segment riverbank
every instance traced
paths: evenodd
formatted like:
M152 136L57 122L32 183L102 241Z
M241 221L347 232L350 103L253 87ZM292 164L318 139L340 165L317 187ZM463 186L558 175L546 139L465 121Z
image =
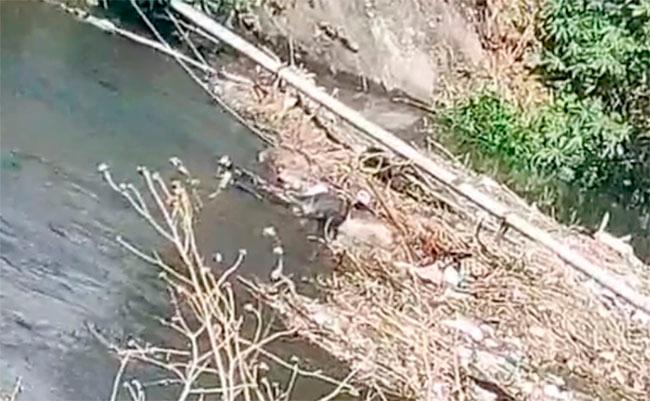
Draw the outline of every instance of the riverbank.
M558 259L530 241L511 232L500 235L498 224L450 193L447 189L425 181L397 159L387 165L387 171L377 173L364 167L365 146L356 142L345 148L333 138L355 137L345 125L337 121L326 129L317 126L311 116L316 108L290 88L279 90L265 84L274 78L262 76L254 79L256 88L225 81L212 81L224 99L238 99L237 108L274 133L277 146L307 158L311 169L303 170L305 182L316 180L325 181L351 195L361 187L376 195L376 211L395 234L396 240L388 253L343 246L334 251L345 260L323 287L329 301L318 306L312 300L290 293L285 297L269 296L268 301L286 316L286 323L352 366L363 370L362 382L370 381L383 390L398 389L397 395L426 399L431 388L455 389L459 379L471 388L469 376L484 384L485 376L516 399L520 396L532 397L537 385L543 387L554 383L550 376L559 375L565 384L581 376L586 382L569 386L573 395L583 392L584 398L605 393L639 400L642 392L623 390L613 377L606 378L580 357L600 352L575 339L602 335L598 343L624 339L628 334L604 328L626 316L642 316L635 312L602 308L603 295ZM628 252L626 256L591 238L561 227L491 181L460 172L467 180L496 196L515 210L542 225L591 260L607 266L643 292L648 292L648 269ZM436 262L439 256L455 252L468 253L473 257L458 264L461 284L449 285L439 274ZM500 365L499 361L514 360L534 377L523 375L508 385L496 372L510 370L514 366ZM454 361L465 353L467 359L460 362L466 374L460 379L455 372ZM636 358L634 352L620 348L615 359ZM418 375L430 368L430 364L439 369L435 379ZM285 110L286 104L307 104L308 113L298 107ZM642 318L636 323L641 330L648 331L648 323ZM458 339L447 326L463 328ZM487 349L475 348L477 343L490 343ZM404 367L400 375L395 373L395 366ZM546 346L540 347L540 338L547 339ZM375 355L372 361L365 360L367 355ZM392 374L382 369L393 366ZM609 324L593 326L596 321ZM323 119L333 118L324 113Z
M359 92L367 91L426 110L418 133L408 137L421 143L442 143L469 168L491 176L566 225L579 225L596 229L605 214L609 215L609 228L619 237L630 236L630 243L643 260L650 258L650 210L644 178L648 170L643 119L643 99L647 99L647 79L638 78L627 91L609 91L600 84L594 86L595 95L577 81L570 81L569 69L584 71L592 82L608 82L600 75L607 74L622 86L628 85L625 76L642 77L644 60L643 29L631 29L644 24L648 17L643 10L631 11L635 6L593 8L584 13L576 11L589 5L562 6L560 2L518 2L514 1L468 2L423 2L407 1L397 13L388 1L363 2L341 5L331 1L294 3L281 1L248 6L242 14L246 22L236 27L251 40L268 46L288 60L293 58L318 74L321 82L335 82L327 88L354 88ZM608 46L582 38L603 36L608 29L592 29L588 34L583 26L606 26L633 47ZM592 59L604 66L602 72L579 60ZM553 43L575 50L577 57L571 51L553 50ZM569 14L564 8L572 10L576 17L563 17ZM580 18L598 23L579 24ZM371 120L383 125L384 121L372 116ZM562 34L553 34L552 27L558 27ZM617 24L622 18L633 18L626 23ZM630 93L628 102L621 93ZM613 48L626 48L616 53Z
M321 302L259 283L253 289L284 317L285 324L347 364L358 376L353 379L375 393L418 399L447 398L485 394L485 388L495 396L518 399L594 399L603 395L612 399L641 399L648 390L650 360L648 323L643 314L629 308L530 239L517 235L446 187L420 174L408 163L388 153L379 156L381 169L368 168L368 144L358 140L360 134L300 93L278 81L275 76L253 70L248 63L238 63L209 78L209 89L263 131L283 156L274 158L271 170L290 159L305 159L306 165L294 179L297 186L325 181L349 197L361 188L374 195L373 210L393 233L392 245L382 250L334 242L332 252L342 260L340 266L320 284L327 295ZM642 293L648 293L648 269L627 250L620 252L595 239L560 226L493 181L473 174L442 155L431 152L428 156L457 173L463 180L506 203L513 212L526 217L597 264L603 265ZM440 266L442 257L459 253L471 255L461 262Z

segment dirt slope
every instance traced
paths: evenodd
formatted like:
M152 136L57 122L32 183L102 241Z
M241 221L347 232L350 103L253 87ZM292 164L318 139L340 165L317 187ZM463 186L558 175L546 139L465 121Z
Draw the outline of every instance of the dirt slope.
M382 85L389 90L398 89L415 98L430 99L433 91L440 86L445 76L462 61L470 65L479 65L485 62L487 56L481 46L478 33L467 19L462 4L443 0L352 0L346 1L330 0L284 1L275 0L255 11L259 19L257 27L264 35L278 43L286 42L290 36L312 70L314 65L327 65L331 73L356 77L362 76Z

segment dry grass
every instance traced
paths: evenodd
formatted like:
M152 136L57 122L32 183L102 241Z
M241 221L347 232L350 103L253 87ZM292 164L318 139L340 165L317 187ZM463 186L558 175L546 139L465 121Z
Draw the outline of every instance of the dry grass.
M394 248L387 253L333 246L332 252L342 260L340 267L321 283L327 300L318 302L289 290L281 294L261 284L252 285L261 297L284 316L286 325L361 372L359 377L380 399L388 395L418 399L471 399L484 387L506 399L555 399L548 393L554 391L560 399L608 399L643 400L650 390L650 325L646 317L600 289L533 242L510 232L502 232L499 224L456 197L449 190L419 174L403 162L389 156L384 171L368 171L361 147L337 145L330 138L350 129L336 122L325 130L303 111L316 108L289 88L261 78L256 93L238 94L238 99L250 99L244 111L276 134L275 143L284 149L299 151L312 165L310 178L328 181L347 194L364 187L378 196L377 210L398 235ZM504 189L487 179L485 189L574 246L587 257L628 278L632 287L649 289L648 268L629 255L620 255L600 242L564 229ZM422 278L429 264L447 252L469 252L473 256L462 265L463 288L448 288L442 283L428 282ZM462 175L474 185L480 178Z
M457 66L458 73L446 77L440 90L435 93L434 100L441 105L448 105L466 98L478 90L487 86L498 91L511 102L525 109L532 108L547 101L550 95L548 90L533 72L536 56L541 46L535 35L537 13L541 6L541 0L485 0L469 7L468 13L479 34L487 56L487 64L473 68L463 64Z

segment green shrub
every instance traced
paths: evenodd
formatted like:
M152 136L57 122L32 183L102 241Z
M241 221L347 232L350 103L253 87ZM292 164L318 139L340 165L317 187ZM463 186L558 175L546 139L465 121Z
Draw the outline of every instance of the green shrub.
M461 150L472 152L498 161L502 172L522 184L522 189L529 190L531 176L547 183L562 182L585 190L597 188L620 174L620 159L625 154L631 131L630 126L605 113L598 101L580 101L575 95L564 95L537 110L527 112L508 102L493 91L484 91L441 113L439 121L447 135Z
M452 133L454 141L464 149L480 151L485 156L499 159L507 167L513 169L528 168L527 162L530 158L529 142L526 137L526 129L519 110L496 94L490 91L486 91L468 99L464 102L443 112L439 121L448 129L447 133Z
M563 95L538 111L532 118L528 126L529 138L534 142L533 147L532 165L534 170L552 178L557 178L568 183L576 184L583 189L599 188L613 177L620 175L623 166L620 162L625 154L632 130L630 126L622 122L620 117L606 113L598 101L580 100L574 95Z
M538 70L552 90L552 100L535 110L522 110L494 92L484 91L444 111L439 120L452 144L473 154L479 168L496 164L502 177L517 189L530 195L551 194L551 200L559 201L560 187L573 191L595 193L609 190L630 208L650 203L650 148L647 140L650 129L650 0L546 0L540 14L537 34L543 46Z
M648 126L648 115L650 103L650 0L547 0L543 8L540 17L538 36L543 45L540 67L549 84L561 92L600 100L606 112L618 112L639 126Z

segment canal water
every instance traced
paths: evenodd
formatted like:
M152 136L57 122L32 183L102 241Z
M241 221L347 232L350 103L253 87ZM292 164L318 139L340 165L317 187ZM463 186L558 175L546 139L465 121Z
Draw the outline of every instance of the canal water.
M140 221L123 200L109 190L95 169L100 161L110 164L117 179L137 181L136 166L143 165L166 171L169 157L180 157L206 187L215 185L216 158L227 153L238 163L252 167L261 145L257 138L209 102L208 97L171 61L149 50L76 21L54 8L39 2L0 1L1 182L0 189L0 389L8 391L19 376L25 388L19 400L107 400L117 366L115 358L84 329L87 321L118 338L133 334L154 342L161 336L157 318L167 314L165 292L156 276L157 271L128 254L114 240L118 233L148 248L162 246L151 230ZM266 276L274 263L269 242L261 236L262 227L276 225L288 251L286 267L296 275L310 274L318 268L310 261L313 250L306 241L304 229L283 209L255 201L242 194L231 192L206 205L200 231L205 253L221 252L226 259L234 259L241 247L249 252L241 274ZM313 399L307 390L303 398Z

